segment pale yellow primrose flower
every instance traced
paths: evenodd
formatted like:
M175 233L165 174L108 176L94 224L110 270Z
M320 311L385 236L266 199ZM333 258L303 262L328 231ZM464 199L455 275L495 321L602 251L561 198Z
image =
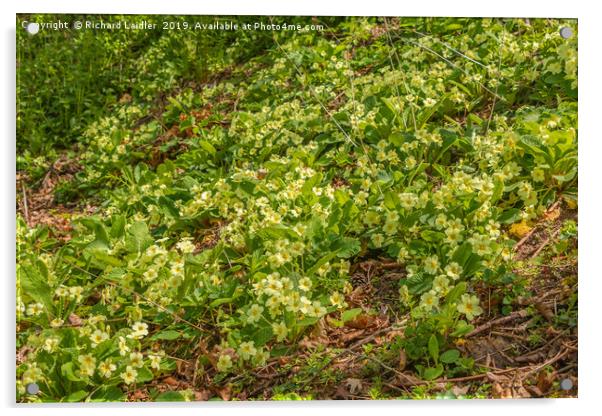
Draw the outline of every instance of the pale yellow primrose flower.
M136 370L131 366L127 366L124 372L120 374L120 376L124 381L127 385L134 383L138 374Z
M230 356L228 355L220 355L219 359L218 360L217 367L218 371L223 372L227 372L231 367L232 369L232 360Z
M461 313L465 314L465 315L468 320L472 320L475 316L480 315L483 311L479 304L479 300L476 296L472 295L464 294L461 298L460 303L457 307L457 310Z

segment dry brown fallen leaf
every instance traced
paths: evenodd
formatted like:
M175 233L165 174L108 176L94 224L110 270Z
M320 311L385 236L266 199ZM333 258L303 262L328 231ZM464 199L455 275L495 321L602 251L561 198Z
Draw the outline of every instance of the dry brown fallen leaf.
M138 401L148 399L148 392L147 394L146 390L142 390L138 389L140 390L135 390L131 395L131 399Z
M361 391L363 387L362 382L360 379L354 378L348 378L345 382L346 386L349 388L349 392L354 395Z
M554 319L554 313L549 305L546 304L542 302L535 302L534 305L538 311L545 319L549 321L553 321Z
M228 401L231 399L232 393L231 387L232 386L228 385L222 388L218 389L217 388L217 392L222 399L222 400L227 401Z
M546 394L548 392L557 376L556 372L549 372L544 370L540 371L537 377L537 387L540 391L542 395Z
M403 371L405 369L407 362L407 358L406 354L404 350L400 350L399 356L399 360L398 367L399 371Z
M376 321L376 317L366 314L360 314L352 320L345 322L345 326L350 327L356 329L365 329L369 327L374 326Z
M212 393L208 390L199 390L201 391L196 391L194 392L195 400L198 401L207 401L212 397Z
M179 383L174 377L170 376L167 376L169 377L165 377L162 381L164 381L162 382L170 386L178 386L179 384Z
M451 390L452 392L456 397L466 395L470 387L470 385L466 385L462 387L455 385L454 385Z
M560 210L561 209L557 208L553 210L548 212L545 212L543 215L545 219L545 220L552 221L556 219L560 216Z
M82 321L80 317L75 314L70 314L68 318L69 323L74 326L80 326L82 325Z
M492 395L494 398L498 398L505 399L512 398L512 391L510 388L502 386L499 382L494 382L492 386Z

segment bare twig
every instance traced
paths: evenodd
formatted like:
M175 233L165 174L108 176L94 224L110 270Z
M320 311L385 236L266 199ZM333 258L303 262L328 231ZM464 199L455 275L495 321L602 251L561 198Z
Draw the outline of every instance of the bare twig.
M509 338L517 339L523 341L528 341L528 338L523 336L518 335L511 333L504 332L498 331L493 331L489 332L493 335L496 335L504 337Z
M552 358L541 364L536 366L527 372L524 376L525 377L538 371L543 368L552 364L560 360L570 353L572 349L566 348L564 350L559 352L557 355Z
M512 313L510 315L489 321L482 325L476 328L468 334L467 333L466 338L474 336L493 327L494 326L499 324L503 324L517 319L525 318L528 314L527 310L520 310Z
M544 240L544 241L538 248L531 256L531 258L534 258L538 256L540 252L544 249L547 244L559 234L560 230L560 227Z
M530 240L529 239L538 228L540 224L536 224L524 237L515 244L514 249L516 252L526 241ZM557 208L560 203L560 200L558 200L549 207L546 211L546 213L548 213L552 211L556 208Z

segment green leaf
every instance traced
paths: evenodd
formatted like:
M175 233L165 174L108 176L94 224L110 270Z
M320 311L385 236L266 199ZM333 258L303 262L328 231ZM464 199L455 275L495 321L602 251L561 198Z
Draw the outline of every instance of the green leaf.
M311 276L315 274L320 267L334 258L338 255L338 251L333 251L335 252L331 252L324 256L314 264L311 268L307 270L306 274Z
M215 300L211 302L209 306L213 308L219 306L223 304L231 303L233 300L232 296L228 298L220 298Z
M106 266L110 266L117 267L123 266L123 262L118 258L110 255L103 251L99 250L93 250L92 255L96 261Z
M435 367L426 368L424 371L424 378L427 380L433 380L441 376L443 372L443 366L440 364Z
M306 317L302 319L295 322L295 325L298 327L310 326L313 325L318 322L319 318L317 317Z
M502 196L504 192L504 184L502 180L496 179L493 191L490 202L492 204L496 203Z
M61 366L61 374L68 380L74 382L79 382L83 381L80 377L76 376L75 372L73 366L74 368L73 362L68 362L62 365Z
M430 230L425 230L421 232L421 236L425 241L430 242L437 242L442 240L446 237L444 233Z
M17 278L24 295L28 296L37 302L41 302L50 314L54 310L54 306L51 295L52 291L51 288L39 272L39 271L32 266L28 265L24 265L18 268Z
M113 352L117 351L114 340L110 338L102 342L95 347L94 351L96 358L100 359L104 358L109 355Z
M417 128L419 129L423 128L428 121L442 105L446 100L450 94L447 94L440 99L436 104L430 107L426 107L418 114L416 122L417 122Z
M569 172L563 175L553 175L552 177L558 181L560 183L568 182L572 180L575 176L577 173L577 171L578 170L574 169Z
M144 383L153 380L154 377L152 373L148 368L144 367L141 368L137 370L138 374L136 380L137 378L137 382Z
M525 151L533 156L544 156L547 154L543 148L541 141L535 137L526 135L521 137L518 143L520 147L522 147Z
M316 173L315 175L310 178L303 184L302 189L302 194L306 197L313 195L313 187L317 185L321 182L323 175L320 173Z
M115 386L102 386L97 392L93 394L90 401L95 402L113 402L122 401L125 396L121 389Z
M333 245L333 249L337 250L337 256L340 258L348 258L352 257L356 255L360 252L361 248L361 244L359 240L354 238L344 237L337 240L337 242Z
M437 363L439 358L439 346L437 338L435 334L432 334L429 339L428 344L428 350L435 363Z
M183 335L178 331L174 330L164 330L153 335L150 339L153 340L174 340L179 338Z
M460 296L466 292L467 285L466 282L460 282L447 294L446 298L446 302L449 304L456 302L460 297Z
M155 401L160 402L168 402L185 401L185 397L179 392L175 391L165 391L167 392L160 393L157 397L156 395Z
M200 140L199 143L200 146L212 156L215 156L217 152L217 151L213 145L209 142L205 140Z
M406 279L403 283L407 286L410 293L414 295L419 295L431 289L432 285L433 278L428 276L422 272L419 272Z
M457 23L451 23L447 25L446 25L445 29L448 31L455 31L459 30L464 29L464 25Z
M82 218L80 221L85 227L94 232L95 236L95 240L96 244L108 247L109 243L109 239L107 231L105 226L99 218L96 217Z
M261 327L257 329L254 333L252 338L256 346L259 347L263 346L272 339L273 335L273 331L272 331L271 327L267 326L263 327Z
M142 252L147 248L154 243L154 240L150 234L148 227L145 222L139 221L133 224L129 229L125 241L125 245L129 252Z
M362 308L353 308L355 309L351 309L344 311L341 315L341 319L343 322L347 322L354 319L356 317L362 312Z
M449 364L454 363L458 360L460 356L460 352L459 351L455 349L451 349L444 352L440 357L440 361L443 363Z
M389 142L394 145L397 146L401 146L404 142L405 141L404 137L402 133L396 132L397 133L392 133L388 138Z
M466 323L464 320L461 320L457 323L455 331L451 333L451 336L456 337L461 337L471 332L474 328L474 326Z
M111 221L110 236L113 238L118 238L123 236L125 227L126 220L124 215L116 215L112 217Z
M520 210L516 208L512 208L503 212L498 216L497 221L503 224L508 224L515 223L519 218L520 220Z
M453 256L452 260L460 265L460 266L464 267L470 257L472 253L472 247L470 243L466 242L456 249Z
M69 396L66 397L65 401L68 402L80 402L85 398L87 397L89 393L85 391L82 390L71 393Z
M261 239L266 240L276 240L285 238L294 239L298 238L297 234L291 229L287 227L280 225L276 225L267 227L257 231L256 233Z

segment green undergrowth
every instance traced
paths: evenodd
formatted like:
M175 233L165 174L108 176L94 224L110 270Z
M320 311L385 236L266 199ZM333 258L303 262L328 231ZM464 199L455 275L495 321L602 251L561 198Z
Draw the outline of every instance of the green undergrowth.
M98 38L89 34L18 35L18 168L33 178L41 177L58 155L68 153L79 170L55 188L55 199L81 205L92 200L98 208L97 215L73 213L73 229L67 242L51 227L29 227L20 215L17 224L17 349L28 348L17 368L18 401L92 401L125 400L129 393L176 371L177 360L193 360L203 383L220 387L239 374L250 377L267 363L298 350L300 341L329 317L343 323L364 312L351 302L350 268L362 258L388 258L397 262L404 275L397 282L396 315L406 317L405 332L383 354L407 354L407 370L425 381L471 374L475 361L460 354L454 343L473 330L486 305L475 288L485 283L502 288L514 279L512 264L519 225L530 228L555 201L577 206L577 34L565 41L557 31L565 24L577 31L576 22L532 19L298 19L303 24L323 24L323 31L204 35L175 32L147 35L108 31ZM187 391L151 395L154 400L189 400L200 386L189 383ZM289 400L306 396L282 386L270 398ZM25 385L36 382L42 391L34 397L25 394ZM72 57L73 65L58 67L57 57Z

